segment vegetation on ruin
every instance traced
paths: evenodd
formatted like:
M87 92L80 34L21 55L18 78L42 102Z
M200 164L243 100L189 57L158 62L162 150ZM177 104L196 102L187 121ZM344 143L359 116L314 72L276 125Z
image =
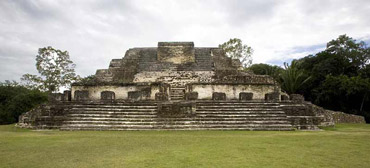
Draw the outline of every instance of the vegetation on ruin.
M12 82L7 81L0 84L0 124L5 124L14 123L18 121L18 117L23 113L28 111L37 106L47 101L47 93L42 92L36 89L32 90L20 85L14 81Z
M79 78L79 76L75 74L75 65L72 60L70 60L69 54L67 51L63 51L53 48L49 46L49 47L40 48L36 57L36 67L40 75L24 74L21 79L25 86L31 89L38 89L43 91L54 92L58 92L60 87L66 87Z
M224 43L219 45L219 48L222 48L225 52L226 56L231 58L233 59L237 59L241 62L243 67L249 67L252 63L252 58L253 50L251 47L244 44L243 44L241 39L235 38L233 38L228 41Z
M12 125L6 125L0 126L0 167L368 167L370 163L370 145L368 141L370 137L370 125L360 124L339 124L335 127L326 128L322 131L290 131L284 132L272 131L129 131L121 132L117 131L87 132L49 131L35 131L16 128Z
M273 66L266 64L261 64L253 65L248 69L252 71L256 74L266 75L270 75L279 81L283 90L289 93L294 93L303 94L305 99L325 108L337 111L342 111L347 113L365 116L367 122L370 122L370 49L364 41L357 42L356 40L345 35L342 35L337 38L327 43L326 49L314 55L310 55L300 59L292 61L291 65L282 70ZM286 75L291 73L291 71L295 71L294 75Z
M245 70L250 71L251 71L255 74L264 75L268 75L272 77L277 81L280 81L280 74L285 70L281 67L276 65L272 65L260 63L261 64L254 64L250 66L250 67Z

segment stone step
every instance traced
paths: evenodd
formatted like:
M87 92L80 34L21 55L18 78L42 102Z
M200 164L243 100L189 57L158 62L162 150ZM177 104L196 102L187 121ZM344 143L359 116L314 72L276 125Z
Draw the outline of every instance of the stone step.
M209 103L205 104L201 103L196 103L197 106L202 106L206 107L211 106L269 106L280 107L280 106L275 104L261 103L242 103L238 102L240 103Z
M174 99L179 99L180 100L184 98L184 96L177 97L173 97L171 96L172 101Z
M293 131L294 129L290 127L284 128L165 128L167 129L159 128L139 128L141 129L133 128L105 128L85 127L63 127L59 130L70 131L153 131L151 130L158 131L164 131L162 130L170 131L174 130L179 131L199 131L204 130L223 131Z
M198 121L263 121L270 120L268 121L282 120L286 120L286 117L269 117L251 116L253 117L243 118L213 118L209 117L205 118L200 118L194 117L196 118L122 118L102 117L70 117L65 121L187 121L191 120Z
M184 98L171 98L171 100L184 100Z
M156 106L130 106L114 105L75 105L70 107L75 108L97 108L95 107L102 108L119 108L123 109L127 108L132 109L132 108L139 109L154 109L158 107Z
M173 94L169 96L173 97L183 97L185 95L183 94Z
M68 114L65 116L70 117L104 117L121 118L155 118L158 116L154 114L133 115L124 115L108 114Z
M126 101L111 102L101 101L92 101L90 102L69 102L69 105L101 105L115 105L132 106L157 106L155 105L159 102L155 101L142 101L138 102Z
M254 128L258 128L262 130L264 129L273 128L277 129L280 128L290 128L291 130L292 126L289 124L271 124L267 125L253 124L237 124L233 125L225 124L220 124L194 125L143 125L116 125L96 124L93 125L89 124L68 124L61 127L66 129L75 127L76 128L86 128L105 129L110 128L115 129L113 128L126 129L176 129L197 128L201 129L226 128L239 128L237 129L247 128L251 129Z
M184 94L185 92L185 90L171 90L171 94Z
M197 109L196 114L223 114L227 115L234 114L285 114L285 112L284 111L270 110L249 110L241 111L237 110L233 111L229 110L228 111L212 110L213 111L207 110L198 110Z
M106 114L123 115L146 115L157 114L157 112L155 111L148 112L132 111L72 111L67 114L101 114L106 115Z
M127 109L111 108L72 108L71 111L118 111L116 112L120 111L124 112L125 111L129 112L131 111L135 112L133 111L140 112L150 112L157 111L157 109Z
M188 120L190 121L170 121L172 122L164 121L153 121L149 122L145 121L138 122L128 121L65 121L64 124L90 124L94 125L98 124L111 125L206 125L204 124L211 125L222 125L226 124L230 125L251 124L269 125L272 124L287 124L290 122L284 121L194 121Z
M241 114L235 115L219 114L197 114L197 117L216 117L220 118L218 117L225 118L240 118L244 117L244 118L256 116L260 117L264 116L262 117L281 117L286 115L284 114L264 114L266 115L260 114Z
M230 100L222 100L224 101L217 100L211 101L213 100L201 101L201 100L196 102L198 106L199 105L208 105L217 104L221 105L234 104L247 104L264 105L262 104L270 105L274 105L279 106L279 103L271 102L254 101L246 101Z
M200 101L196 103L197 109L194 116L190 117L182 117L175 116L171 117L158 115L157 110L157 102L151 102L133 103L129 102L117 103L108 103L100 102L72 104L68 104L70 111L63 123L61 130L292 130L292 126L288 120L286 115L282 110L278 103L271 102L243 101L229 100L227 101ZM173 87L170 96L171 100L183 100L185 87Z
M176 87L171 87L171 90L185 90L185 85L184 87L180 87L178 86ZM190 78L184 78L187 79L192 79Z
M244 111L282 111L282 109L281 108L265 107L266 108L258 107L238 107L230 108L232 107L224 108L207 108L197 107L197 111L239 111L243 112Z

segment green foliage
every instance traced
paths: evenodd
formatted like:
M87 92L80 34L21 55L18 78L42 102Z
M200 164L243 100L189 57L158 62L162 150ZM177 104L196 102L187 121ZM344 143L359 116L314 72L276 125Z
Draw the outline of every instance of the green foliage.
M359 76L351 77L344 75L336 76L328 75L322 83L317 89L317 93L316 103L331 109L338 110L342 110L347 112L362 115L366 115L363 113L364 103L369 101L370 83L370 78L363 78Z
M5 82L0 82L0 86L11 86L12 87L19 86L19 83L13 80L14 81L5 80Z
M83 85L87 85L96 84L97 82L95 76L96 75L91 75L87 76L83 78L78 79L76 83L82 84Z
M248 68L246 69L251 71L255 74L260 75L268 75L272 77L277 81L280 81L280 75L284 70L283 68L279 67L280 66L265 64L262 63L258 64L254 64L252 65Z
M282 72L280 76L281 78L281 87L285 92L289 94L298 93L298 92L306 82L310 80L312 78L309 76L305 75L304 71L300 69L298 69L298 62L294 60L293 60L290 66L288 63L284 63L285 68Z
M326 49L314 55L310 55L296 61L299 63L296 67L306 73L312 78L302 87L301 91L304 95L306 99L326 108L333 110L343 111L343 112L362 115L366 117L368 123L370 120L370 106L369 93L370 89L369 85L370 75L370 49L363 41L359 42L345 35L338 36L338 38L327 43Z
M282 70L278 67L265 64L255 64L248 68L256 74L265 75L270 75L281 84L282 90L290 94L295 93L304 94L306 100L312 101L314 103L328 109L346 112L347 113L356 114L365 116L367 122L370 122L370 55L370 49L363 41L359 42L345 35L338 36L338 38L327 43L327 49L316 54L307 56L298 60L293 60L291 65L284 63L285 69Z
M234 38L224 43L219 45L219 47L223 49L225 51L226 55L227 56L233 59L239 59L242 64L243 67L247 67L251 65L252 63L252 59L251 55L253 54L253 49L250 47L246 45L243 45L242 40L241 40L237 38Z
M1 83L0 88L0 124L5 124L14 123L18 121L18 117L23 113L28 111L40 104L47 101L47 94L39 91L37 90L31 90L19 85L15 86L9 85L6 83Z
M40 76L30 74L26 74L20 79L23 81L24 85L31 89L37 89L45 91L53 92L58 91L60 87L67 86L79 78L75 73L74 69L75 65L70 59L68 51L63 51L50 47L40 48L36 57L36 67L40 75Z

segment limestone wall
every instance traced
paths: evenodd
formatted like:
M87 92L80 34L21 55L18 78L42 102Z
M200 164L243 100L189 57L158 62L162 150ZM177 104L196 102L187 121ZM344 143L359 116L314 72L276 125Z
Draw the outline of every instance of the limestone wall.
M136 74L134 80L134 82L159 82L174 83L178 83L182 85L184 85L188 83L201 82L212 82L212 77L214 76L214 72L212 71L163 71L155 72L145 71Z
M178 64L189 62L195 62L195 56L194 43L192 42L159 42L158 45L158 51L157 56L159 61L164 62L169 62L173 63Z
M246 85L238 84L240 85L222 84L192 84L188 86L189 91L194 92L198 92L198 99L212 99L212 93L215 92L222 92L226 94L226 99L229 100L235 99L239 99L239 93L242 92L249 92L253 93L253 99L259 99L264 100L265 98L265 94L269 93L274 92L276 86L272 85Z
M152 85L150 86L138 86L133 85L129 86L72 86L72 93L71 91L72 96L72 100L75 100L75 91L88 91L89 95L89 100L100 100L101 98L101 92L106 91L111 91L115 93L115 99L128 99L128 92L135 91L140 91L146 88L150 88L150 99L153 100L155 99L155 94L159 92L160 90L159 86Z
M365 118L362 116L357 115L349 114L342 112L333 111L329 110L326 110L327 112L332 114L332 116L334 123L366 123Z

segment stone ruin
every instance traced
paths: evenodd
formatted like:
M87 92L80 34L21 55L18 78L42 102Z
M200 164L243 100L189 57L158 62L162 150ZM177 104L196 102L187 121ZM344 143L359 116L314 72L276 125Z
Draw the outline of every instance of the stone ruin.
M204 48L194 47L194 42L159 42L158 47L148 48L133 48L128 50L122 59L113 59L110 63L109 68L97 70L94 80L83 83L73 83L70 91L51 96L49 103L43 105L24 114L20 118L18 125L22 127L41 129L55 128L63 130L158 130L166 129L175 130L276 130L317 129L321 125L334 125L333 120L328 119L334 113L328 113L323 109L304 101L301 97L294 95L290 97L281 92L279 85L270 76L256 75L243 71L240 61L227 57L221 48Z

